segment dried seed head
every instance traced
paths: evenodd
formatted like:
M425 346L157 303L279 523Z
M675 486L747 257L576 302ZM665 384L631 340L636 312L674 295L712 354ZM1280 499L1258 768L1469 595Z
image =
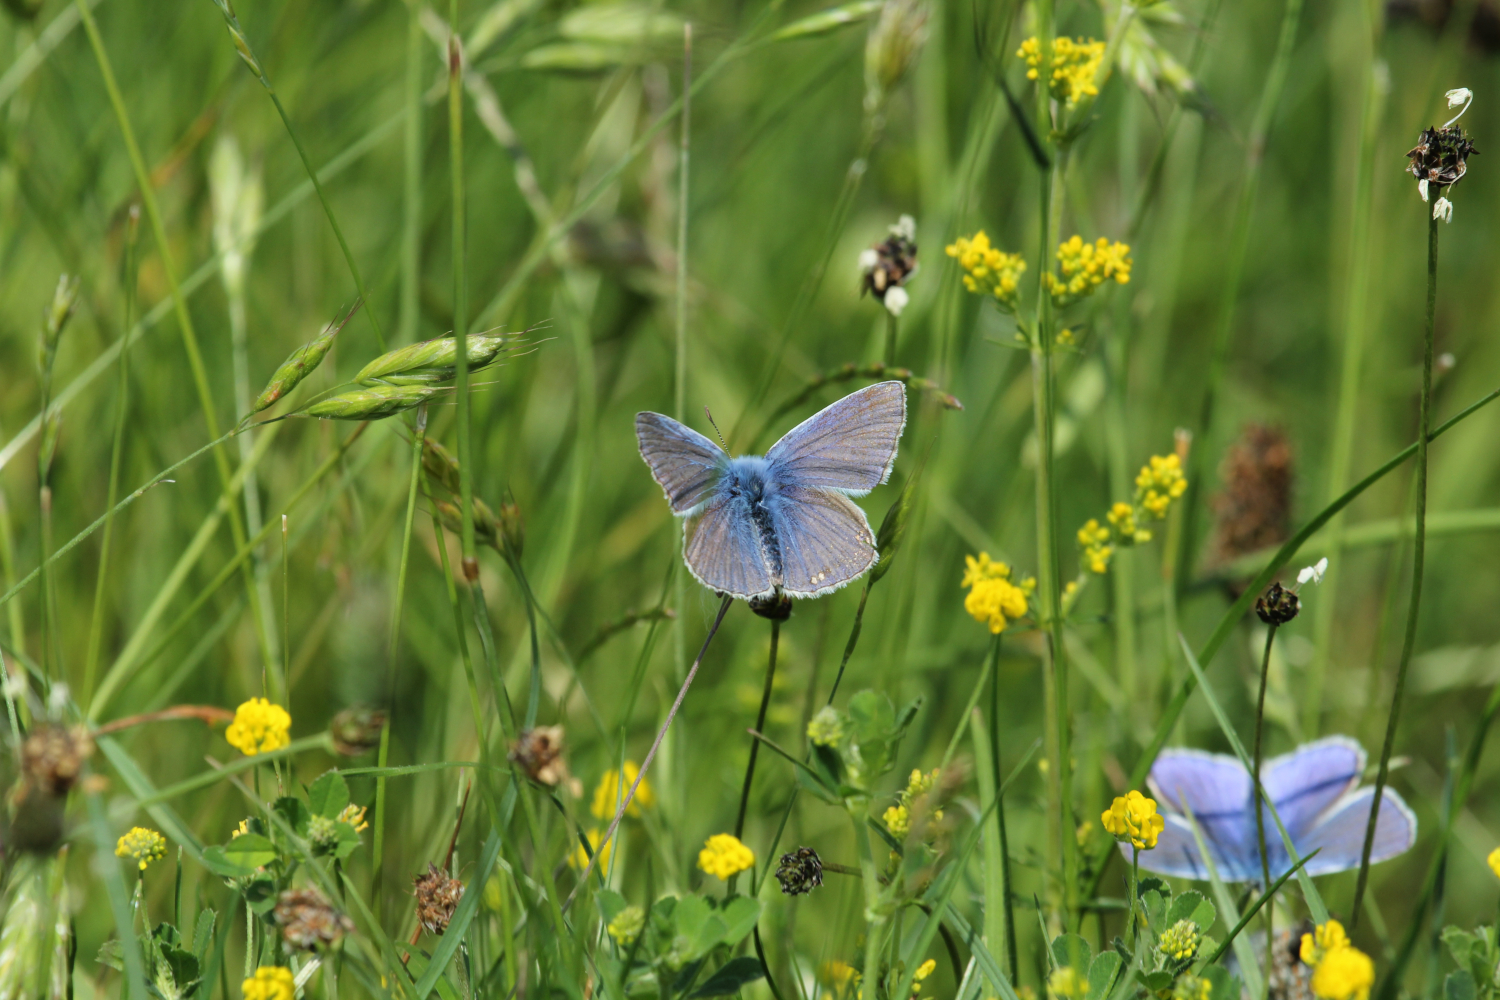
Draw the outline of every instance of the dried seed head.
M925 42L930 11L925 0L886 0L867 37L865 53L866 110L873 113L881 108L890 92L901 80L915 60Z
M1251 423L1244 428L1238 441L1227 450L1220 468L1223 491L1215 499L1216 526L1215 553L1218 561L1229 562L1239 557L1285 541L1289 534L1293 483L1293 456L1289 442L1282 430Z
M22 746L22 769L27 781L50 795L56 796L65 795L79 778L83 764L94 751L93 741L85 727L68 728L48 722L36 726L27 736Z
M564 748L564 731L562 726L541 726L522 731L509 749L509 759L520 766L531 780L554 787L568 781L570 777L566 762L562 756Z
M911 215L903 215L897 224L890 227L890 234L886 239L863 252L860 258L860 267L862 274L862 294L871 293L896 314L901 310L888 298L888 294L902 287L917 269L917 245L915 241L915 223ZM905 294L900 296L904 303Z
M331 348L335 337L359 308L361 302L357 300L342 319L333 321L326 325L318 337L295 350L277 370L252 405L251 412L257 413L269 407L311 374L322 362Z
M363 385L428 385L456 378L457 338L446 337L409 345L386 353L371 361L352 380ZM467 336L467 359L470 373L495 363L505 347L515 342L515 338L504 334L476 334Z
M431 933L440 935L445 932L456 908L464 895L465 887L463 883L450 877L441 869L429 862L427 874L416 876L413 880L416 898L417 915L422 926Z
M823 871L821 861L815 850L809 847L799 847L795 851L782 855L775 874L784 895L798 895L808 893L822 885L823 879Z
M1461 127L1448 125L1441 128L1431 127L1421 133L1418 144L1407 154L1410 162L1407 170L1418 180L1424 202L1428 199L1428 192L1431 187L1442 188L1454 184L1466 174L1466 158L1477 153L1473 142Z
M480 499L476 497L473 500L475 538L478 543L502 551L498 532L499 528L498 522L492 510ZM433 504L445 529L457 534L461 531L461 512L458 505L446 500L434 500Z
M1269 625L1279 626L1288 623L1298 615L1300 608L1299 599L1293 591L1284 588L1278 583L1273 583L1263 596L1257 599L1256 612L1261 621Z
M422 386L393 386L386 385L353 390L325 399L302 410L299 414L323 419L372 420L386 417L416 407L440 393L441 389Z
M275 921L281 928L284 941L291 948L304 950L314 950L334 944L345 934L355 930L352 921L333 907L331 903L316 889L290 889L281 893L274 910Z
M774 621L784 621L790 617L792 608L792 599L787 595L778 589L771 595L767 597L755 597L750 599L748 603L751 611L761 617Z
M363 705L356 705L345 709L336 714L330 722L329 729L335 748L341 755L357 756L378 747L381 733L387 718L385 710Z

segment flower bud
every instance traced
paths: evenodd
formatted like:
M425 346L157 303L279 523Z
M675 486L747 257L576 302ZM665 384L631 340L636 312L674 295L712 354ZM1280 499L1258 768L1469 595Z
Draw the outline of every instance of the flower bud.
M1261 621L1269 625L1280 626L1292 621L1298 615L1300 608L1299 597L1292 591L1284 588L1278 583L1274 583L1256 602L1256 612Z
M823 881L823 870L820 858L815 850L809 847L799 847L794 851L781 856L775 875L784 894L793 896L807 893L821 886Z
M925 0L887 0L867 37L865 54L866 110L873 113L882 107L891 90L900 82L915 60L925 42L930 11Z

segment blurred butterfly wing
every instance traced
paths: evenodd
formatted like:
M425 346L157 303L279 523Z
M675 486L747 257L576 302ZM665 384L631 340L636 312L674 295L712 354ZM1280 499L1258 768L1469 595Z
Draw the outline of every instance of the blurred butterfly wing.
M1295 839L1297 850L1304 856L1317 848L1322 850L1306 865L1309 875L1323 875L1359 868L1374 791L1373 787L1363 787L1343 797L1302 836ZM1396 791L1387 788L1382 796L1371 855L1371 864L1394 858L1414 846L1418 828L1415 815Z
M1208 881L1210 875L1188 821L1184 816L1167 814L1155 848L1142 851L1139 858L1140 868L1157 874ZM1260 877L1258 857L1252 859L1239 845L1216 843L1205 829L1205 842L1209 848L1214 866L1220 878L1227 882L1242 881ZM1133 852L1129 844L1120 844L1122 856L1129 860Z
M707 501L727 457L719 447L703 435L667 416L652 412L641 412L636 415L636 429L640 453L665 493L674 514L681 516L688 514Z
M1249 775L1236 758L1187 749L1162 751L1153 765L1147 780L1152 793L1164 809L1169 826L1176 820L1196 855L1196 847L1186 815L1190 811L1200 828L1221 877L1228 882L1260 877L1259 855L1255 839L1254 818L1249 809L1251 783ZM1268 835L1274 863L1280 849L1275 837ZM1143 863L1150 852L1142 855Z
M1299 747L1293 752L1267 761L1262 767L1262 783L1294 843L1309 829L1322 813L1335 803L1358 782L1366 763L1365 751L1357 742L1347 737L1331 736ZM1274 827L1268 813L1267 824Z
M873 534L863 511L845 496L831 490L793 486L781 488L771 507L772 521L780 552L783 591L794 597L815 597L840 588L872 567L878 560Z
M759 530L751 519L742 498L725 495L713 495L701 509L690 514L684 525L684 559L692 575L703 585L741 600L770 595L774 589Z
M888 480L906 420L905 386L897 380L878 383L844 397L798 425L771 447L765 458L776 466L781 482L790 485L820 487L860 496Z

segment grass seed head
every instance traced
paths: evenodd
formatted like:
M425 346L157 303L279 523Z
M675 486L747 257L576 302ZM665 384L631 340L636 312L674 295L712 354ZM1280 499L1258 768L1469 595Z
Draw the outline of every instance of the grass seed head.
M418 406L439 393L440 389L422 386L396 386L384 385L348 391L320 401L300 411L301 415L324 419L365 420L380 419Z
M50 371L61 336L74 312L79 294L80 278L63 273L60 278L45 314L38 351L38 365L44 371Z
M362 385L428 385L456 378L457 338L446 337L413 344L386 353L371 361L352 380ZM475 334L467 337L467 354L468 366L471 373L494 363L513 338L503 334Z
M272 405L306 378L322 363L332 346L334 339L358 308L357 303L341 320L330 322L316 338L296 349L276 371L261 393L252 404L252 413L258 413Z

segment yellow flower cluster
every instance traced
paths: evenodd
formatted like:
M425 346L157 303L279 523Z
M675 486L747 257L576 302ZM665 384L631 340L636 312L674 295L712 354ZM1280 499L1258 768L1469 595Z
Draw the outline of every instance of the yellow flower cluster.
M1198 925L1190 919L1181 919L1160 934L1158 944L1159 950L1177 962L1192 958L1196 952L1200 942L1200 935Z
M570 866L577 870L581 871L586 868L589 862L590 853L599 854L597 869L603 870L608 867L614 844L613 839L600 850L599 845L603 835L603 831L599 829L593 829L584 834L589 844L586 852L581 842L571 853L568 859Z
M1374 964L1367 955L1352 946L1342 926L1338 921L1331 919L1324 924L1318 925L1313 933L1302 935L1300 956L1303 962L1315 967L1310 983L1315 996L1324 1000L1366 1000L1374 983Z
M1210 1000L1212 993L1212 982L1206 978L1189 973L1180 976L1174 984L1171 996L1175 1000Z
M1083 549L1083 561L1091 572L1102 575L1107 571L1110 558L1113 553L1113 547L1108 544L1111 536L1110 528L1100 525L1097 519L1090 518L1077 532L1078 543Z
M1062 966L1052 972L1048 979L1047 988L1049 995L1057 1000L1077 1000L1088 995L1088 982L1086 977L1070 966Z
M1052 42L1050 90L1054 98L1064 101L1070 106L1076 105L1084 96L1097 96L1097 73L1106 50L1105 42L1059 37ZM1025 39L1017 53L1028 65L1027 78L1034 81L1039 78L1042 50L1037 37Z
M242 984L243 1000L294 1000L295 992L295 981L290 969L283 967L259 967L251 978L245 979Z
M914 971L914 979L912 987L912 997L917 996L921 988L921 983L935 971L937 962L933 959L927 959Z
M1116 502L1107 514L1107 518L1123 540L1137 544L1143 544L1151 540L1152 536L1150 531L1139 527L1134 507L1130 503Z
M904 839L910 831L912 810L917 800L931 791L936 784L939 773L938 768L925 775L919 770L914 769L910 774L908 784L900 794L898 804L887 809L883 815L885 825L895 837ZM931 817L935 821L943 819L943 810L934 810Z
M1156 802L1133 789L1127 795L1115 798L1110 809L1103 812L1101 819L1104 829L1121 842L1128 842L1138 849L1152 850L1165 824L1163 817L1157 813Z
M703 871L725 882L734 875L751 867L755 861L753 852L736 837L731 834L716 834L708 838L698 857L698 867Z
M639 774L639 766L633 761L625 760L620 772L610 770L602 776L596 788L591 805L591 812L594 817L603 820L612 819L623 797L634 783ZM625 812L626 817L640 818L642 808L651 808L654 803L654 793L649 782L642 780ZM623 789L620 783L623 772Z
M978 557L966 556L967 568L960 586L971 589L964 602L965 610L975 619L988 625L992 634L999 634L1012 622L1024 616L1028 609L1028 599L1035 587L1035 580L1027 577L1018 583L1012 581L1010 566L993 560L983 551Z
M368 829L369 825L366 819L367 808L350 803L342 810L337 819L347 823L354 828L356 833L361 833Z
M637 938L644 927L646 916L644 910L638 906L632 905L624 908L608 923L606 929L610 936L621 946L628 946Z
M1110 278L1120 285L1129 282L1132 263L1127 245L1101 237L1093 243L1085 243L1080 236L1076 234L1059 246L1057 253L1061 278L1048 272L1043 280L1056 305L1062 307L1085 297Z
M139 870L145 871L150 863L166 856L166 839L158 832L144 827L134 827L117 841L116 856L123 858L130 858L137 862Z
M245 755L250 756L279 749L290 742L289 732L291 719L286 709L263 698L253 698L238 706L234 719L225 732L226 740Z
M1490 868L1497 878L1500 878L1500 847L1496 847L1487 857L1487 862Z
M1020 254L1008 254L992 247L986 233L981 230L971 238L961 237L944 249L948 256L956 258L964 272L963 283L968 292L991 295L1000 306L1009 310L1014 309L1017 299L1020 274L1026 270L1026 263Z
M1182 496L1187 486L1178 455L1173 453L1165 456L1152 456L1148 464L1142 468L1136 479L1139 505L1159 519L1165 517L1171 501Z
M852 986L858 983L861 977L858 971L848 964L839 960L830 960L821 964L817 971L817 979L820 984L833 991L833 996L845 996Z

